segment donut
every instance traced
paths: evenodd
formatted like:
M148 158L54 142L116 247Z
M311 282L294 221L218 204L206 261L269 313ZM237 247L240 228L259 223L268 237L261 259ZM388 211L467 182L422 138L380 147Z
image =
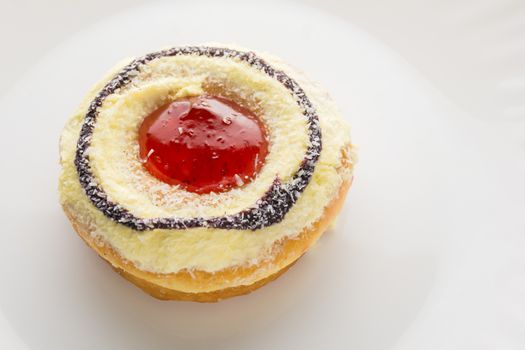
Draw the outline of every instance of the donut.
M168 48L139 57L122 61L91 89L64 127L60 139L60 164L59 189L61 206L77 234L122 276L157 299L213 302L251 292L280 276L308 250L331 224L339 212L352 182L356 153L350 137L350 127L343 119L333 101L321 86L275 56L229 45L205 45Z

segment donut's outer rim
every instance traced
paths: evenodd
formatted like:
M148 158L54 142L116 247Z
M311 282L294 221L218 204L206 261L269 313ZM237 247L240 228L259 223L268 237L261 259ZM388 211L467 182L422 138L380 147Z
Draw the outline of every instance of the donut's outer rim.
M305 229L296 237L288 237L274 244L273 255L255 265L245 266L233 266L213 273L197 270L190 271L182 270L176 273L160 274L142 270L137 267L131 262L126 260L106 242L102 241L100 237L96 238L76 217L74 213L67 207L63 208L78 235L82 238L85 243L94 250L122 276L153 297L163 300L177 300L201 302L214 302L240 295L247 294L274 280L282 274L306 252L321 236L334 220L342 208L353 179L343 181L338 194L325 209L322 217L311 226ZM245 281L237 285L236 281Z

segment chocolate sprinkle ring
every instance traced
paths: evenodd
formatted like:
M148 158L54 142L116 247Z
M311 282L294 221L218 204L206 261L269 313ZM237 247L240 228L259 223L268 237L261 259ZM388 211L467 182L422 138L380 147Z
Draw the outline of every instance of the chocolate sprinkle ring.
M91 202L107 217L114 221L138 231L157 229L181 229L201 227L207 227L223 229L256 230L281 222L307 186L311 179L322 148L321 133L318 116L314 107L300 86L291 78L283 72L275 69L252 52L243 52L225 48L207 47L179 47L148 54L133 61L122 69L96 96L90 104L81 129L76 151L75 163L80 183ZM282 183L277 177L264 196L257 200L253 206L234 214L225 216L208 218L179 218L175 217L159 218L138 218L120 205L109 200L107 195L97 183L90 166L88 152L99 109L109 95L130 83L142 66L158 58L179 55L191 55L212 57L223 57L240 60L246 63L278 81L289 90L301 109L308 122L309 144L301 164L288 183Z

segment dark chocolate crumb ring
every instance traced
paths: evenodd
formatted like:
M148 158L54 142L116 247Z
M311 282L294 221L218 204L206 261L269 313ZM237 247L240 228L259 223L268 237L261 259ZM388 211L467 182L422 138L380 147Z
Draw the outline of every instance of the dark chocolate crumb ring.
M205 47L179 47L148 54L133 61L122 69L96 96L90 104L81 129L76 152L75 163L81 186L92 203L106 216L112 220L138 231L157 229L182 229L200 227L209 227L223 229L256 230L281 222L307 186L313 175L314 169L320 155L322 145L320 125L316 110L300 86L291 78L283 72L275 69L262 59L257 57L253 52L242 52L225 48ZM264 196L257 200L252 207L234 214L220 217L204 218L179 218L175 217L161 218L140 218L135 216L126 209L116 203L111 202L104 191L97 183L91 169L87 150L90 144L97 116L100 108L107 97L131 82L136 72L140 71L140 67L157 58L178 55L194 55L212 57L224 57L238 59L245 62L278 81L288 89L301 109L308 122L309 144L301 164L288 183L282 183L277 177Z

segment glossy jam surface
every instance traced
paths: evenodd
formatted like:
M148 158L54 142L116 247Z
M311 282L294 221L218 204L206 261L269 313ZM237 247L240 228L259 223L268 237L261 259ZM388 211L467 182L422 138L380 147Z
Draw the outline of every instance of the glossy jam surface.
M188 191L198 193L221 192L244 185L252 180L263 166L268 150L268 142L263 124L253 113L231 101L221 97L202 96L193 98L177 100L163 105L145 118L139 129L140 159L148 171L158 179L169 184L178 185Z

